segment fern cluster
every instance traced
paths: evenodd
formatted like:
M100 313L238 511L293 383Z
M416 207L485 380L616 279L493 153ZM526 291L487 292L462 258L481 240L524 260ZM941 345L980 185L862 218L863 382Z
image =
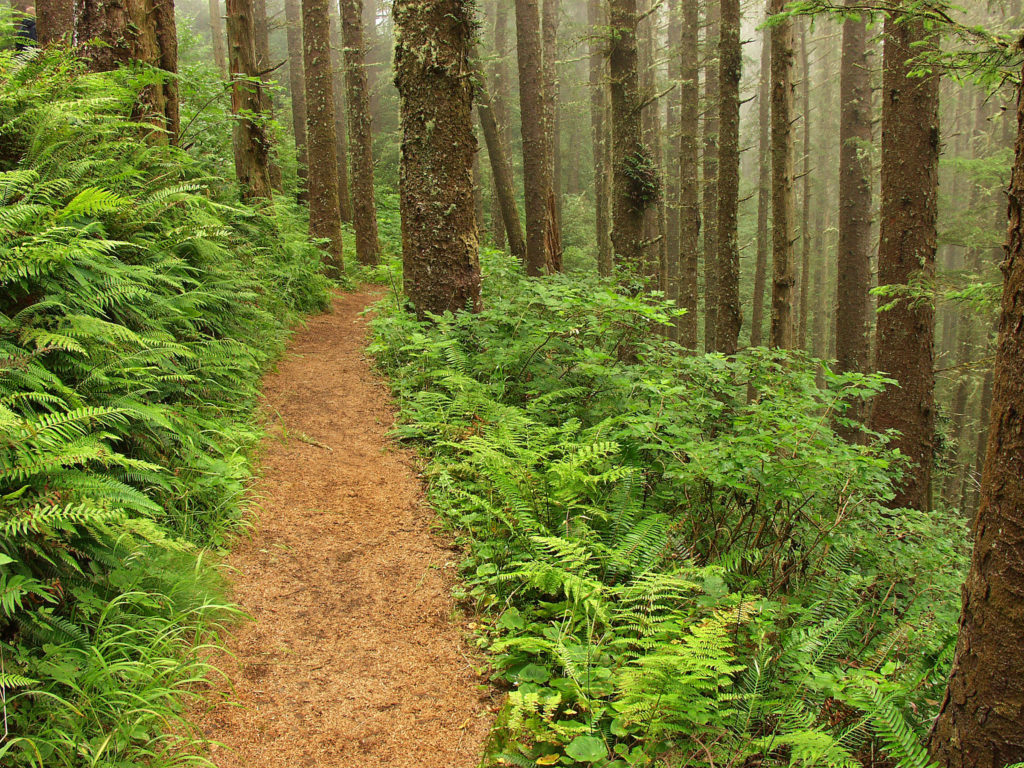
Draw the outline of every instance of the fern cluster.
M905 766L920 765L916 741L931 712L955 626L955 590L963 555L948 543L959 538L958 522L885 509L901 459L880 435L866 434L863 446L847 444L832 431L850 404L885 385L881 378L835 374L820 362L761 349L729 357L683 355L657 332L673 318L672 306L617 293L611 284L578 274L529 281L504 256L486 253L486 308L482 314L439 317L419 325L396 308L376 319L375 355L392 380L405 414L397 434L429 452L432 497L467 547L465 597L484 611L480 644L490 651L494 679L509 687L508 699L489 751L495 765L767 765L854 766L888 750Z
M184 747L191 733L178 719L183 695L207 673L193 649L209 639L230 611L217 598L216 579L201 553L218 544L239 519L241 496L250 472L246 451L258 435L251 418L260 373L300 314L324 306L327 286L317 250L305 241L297 212L284 203L263 212L240 206L218 172L180 148L149 145L128 119L143 72L85 73L68 53L54 49L23 54L0 53L0 510L0 702L7 735L0 740L0 763L76 767L196 762Z

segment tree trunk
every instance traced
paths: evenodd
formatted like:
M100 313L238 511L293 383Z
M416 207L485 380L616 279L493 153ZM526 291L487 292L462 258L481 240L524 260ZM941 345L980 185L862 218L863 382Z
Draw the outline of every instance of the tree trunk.
M36 0L36 15L37 35L39 44L44 46L59 41L70 41L73 29L74 0Z
M609 0L611 36L609 51L611 98L613 191L612 196L612 239L615 263L632 269L643 275L645 253L643 232L645 211L656 201L658 183L649 151L642 141L641 104L637 63L637 13L636 0Z
M143 63L169 74L162 81L144 86L139 96L131 119L154 124L158 130L149 134L150 140L176 143L180 126L178 89L174 76L177 71L177 39L173 0L121 0L115 3L104 0L74 0L74 17L73 42L93 72L110 71L131 62Z
M548 212L553 193L551 167L547 161L546 144L549 133L543 83L543 61L540 14L537 0L516 0L517 42L523 151L527 257L525 270L529 276L538 276L554 269L554 254L548 252Z
M328 0L302 0L303 48L309 166L308 172L309 198L309 231L311 237L327 240L328 269L339 276L343 270L340 210L337 193L336 142L333 89L330 65L330 45Z
M401 99L402 146L400 187L403 241L404 286L418 316L468 309L478 311L481 306L481 279L478 258L478 237L474 215L471 166L476 147L471 120L472 96L469 55L473 32L472 0L436 0L430 4L415 0L395 0L394 15L397 28L395 58L396 81Z
M256 70L263 84L261 91L261 113L272 120L274 116L274 106L269 86L271 63L269 45L269 33L267 19L266 0L253 0L254 20L254 43L256 58ZM272 187L279 192L283 190L282 173L271 152L269 171ZM273 147L272 135L268 132L268 139Z
M719 68L717 59L720 13L719 0L705 0L706 15L704 57L703 154L702 216L704 233L703 250L705 285L705 324L704 333L705 351L714 351L716 339L716 318L718 305L716 258L717 254L718 194Z
M336 154L339 205L342 222L352 223L353 219L352 202L349 185L348 172L348 144L346 111L344 97L344 71L340 58L343 54L344 45L342 40L340 18L332 12L330 17L331 29L331 60L332 84L335 112Z
M808 313L809 306L811 231L810 233L811 173L810 158L811 154L810 113L810 72L805 24L800 25L800 50L802 121L802 161L801 184L802 188L801 213L801 262L798 297L799 303L796 348L807 349Z
M999 768L1024 761L1024 646L1021 630L1024 625L1024 560L1024 424L1024 268L1024 100L1018 92L1018 132L1014 169L1009 191L1009 224L999 336L996 356L988 444L981 483L981 502L975 526L973 555L964 590L958 640L947 690L928 742L932 758L948 768Z
M299 200L304 202L307 198L307 187L308 161L306 127L305 77L303 62L302 18L300 0L285 0L287 44L289 61L289 89L291 98L293 134L298 164Z
M698 155L699 109L699 77L698 44L699 15L697 0L682 0L682 17L680 48L681 63L679 156L680 180L679 202L680 212L680 306L688 312L680 320L679 342L683 347L693 350L697 349L698 329L698 265L701 222L699 191L699 159Z
M758 121L759 131L758 154L757 244L750 340L750 346L755 347L763 345L763 321L768 255L770 247L768 214L771 203L771 168L770 135L771 118L770 55L770 32L763 35L760 62L758 101Z
M770 37L772 193L772 246L773 266L770 344L773 348L792 349L795 343L793 304L794 275L792 226L795 207L793 181L794 160L791 128L793 100L793 42L792 21L787 19L771 27ZM770 14L781 13L785 7L784 0L770 0Z
M601 0L588 0L589 52L589 72L590 102L594 171L596 236L598 271L601 276L610 276L612 272L612 248L610 236L610 173L607 161L609 152L608 93L606 55L606 44L598 29L606 23Z
M215 64L225 78L228 74L227 58L222 19L221 5L220 0L209 0L209 8L211 39Z
M667 38L669 87L673 88L667 96L664 151L660 159L661 166L664 170L665 185L664 206L666 213L665 242L666 265L668 272L668 289L665 297L681 307L680 265L682 260L680 252L680 210L679 203L681 170L678 155L679 146L682 57L680 53L682 33L682 17L678 2L668 3L668 31ZM671 338L678 340L682 325L678 320L671 329Z
M271 198L272 192L269 165L270 143L265 124L261 117L261 86L255 78L256 70L254 35L253 6L251 0L226 0L229 65L232 82L232 113L236 116L233 129L233 148L236 176L243 200L250 201Z
M519 212L516 202L513 170L504 146L504 139L501 129L496 120L483 73L478 70L477 110L488 151L494 184L495 195L499 202L500 214L503 224L503 234L506 234L510 253L521 260L525 259L526 249Z
M936 243L937 179L939 143L937 74L909 77L922 43L928 40L921 21L886 17L884 25L882 145L881 164L882 201L878 259L879 284L902 291L929 284L934 274ZM899 381L899 387L890 387L875 398L872 428L877 431L898 430L902 435L893 443L911 463L890 506L929 510L933 453L934 397L933 349L934 309L931 298L903 295L888 297L893 306L878 315L876 367Z
M848 18L843 22L840 89L839 219L838 223L836 333L837 372L867 372L869 367L870 339L869 329L871 274L870 259L872 207L872 188L870 150L872 145L872 114L870 74L867 51L867 18L863 15L856 19ZM846 413L847 418L862 421L865 415L863 406L855 402ZM857 439L858 431L839 426L838 431L847 440Z
M739 91L742 63L740 32L741 17L739 0L720 0L719 52L719 90L718 211L716 231L717 241L716 271L717 275L717 305L715 324L716 351L729 355L736 354L742 319L739 290L739 254L737 228L740 164L739 129L740 95Z
M551 182L555 213L554 221L549 221L549 227L554 227L556 231L549 234L557 242L561 242L562 202L562 175L559 103L559 79L557 66L558 52L558 35L560 7L560 0L543 0L542 11L543 60L544 82L544 97L547 119L546 150L551 171ZM556 253L554 261L557 271L561 271L561 253Z
M490 82L491 88L488 92L490 98L493 117L500 136L506 137L509 124L507 110L509 102L508 86L509 74L507 65L508 43L508 6L505 0L494 0L494 60L492 65ZM507 226L500 196L496 187L492 202L491 227L493 246L500 249L506 248L506 230ZM515 254L518 258L525 259L525 250L520 254ZM513 198L514 203L514 175L512 179ZM518 209L515 217L519 218Z
M374 171L371 120L364 51L362 17L362 0L339 0L342 19L342 29L345 47L344 55L347 89L348 132L354 221L357 257L361 264L377 264L380 256L375 201Z

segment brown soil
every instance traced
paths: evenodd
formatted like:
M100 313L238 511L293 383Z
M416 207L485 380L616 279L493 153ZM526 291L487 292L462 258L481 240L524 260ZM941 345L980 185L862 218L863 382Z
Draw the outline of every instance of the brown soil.
M490 700L476 673L462 618L449 596L456 553L431 531L433 516L424 501L413 458L385 436L394 420L386 390L363 354L367 331L361 311L380 294L369 292L338 295L331 313L314 318L294 338L289 353L265 382L266 411L270 422L262 453L262 476L253 490L260 508L251 536L240 541L229 559L236 602L255 620L241 624L227 642L231 656L219 661L228 678L195 716L211 742L210 757L219 768L321 768L470 768L478 764L490 721Z

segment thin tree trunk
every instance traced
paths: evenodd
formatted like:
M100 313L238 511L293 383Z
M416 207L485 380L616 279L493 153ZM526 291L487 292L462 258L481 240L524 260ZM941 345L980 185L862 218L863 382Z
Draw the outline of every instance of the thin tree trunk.
M299 188L298 196L300 201L306 201L308 192L307 185L308 164L306 122L305 78L303 62L302 18L300 0L285 0L286 28L289 63L289 89L291 98L293 134L297 157Z
M716 351L729 355L736 354L742 320L739 290L739 256L737 226L740 166L739 129L740 96L739 92L742 64L740 33L741 16L739 0L720 0L719 54L719 92L718 209L716 230L717 242L716 270L717 274L717 305L715 324Z
M606 45L598 30L605 22L601 0L588 0L588 24L590 29L589 46L589 70L590 102L594 166L596 238L598 254L598 271L601 276L610 276L612 272L612 248L610 234L610 171L607 160L609 155L609 127L607 117L609 95L607 80Z
M939 149L938 75L910 76L922 43L929 39L920 20L901 21L888 15L884 24L882 146L881 164L882 196L879 248L879 284L900 291L932 281L935 263L938 153ZM877 431L898 430L901 436L893 443L911 463L890 506L929 510L933 455L934 405L933 343L934 331L934 309L931 298L898 295L891 297L892 307L878 314L876 367L895 378L900 386L891 386L875 398L872 428Z
M210 31L215 64L224 77L228 75L227 58L220 0L209 0Z
M838 224L836 331L837 372L867 372L870 358L870 320L872 187L870 152L872 144L872 113L870 71L868 67L866 15L848 19L843 22L840 88L839 219ZM845 414L847 418L862 422L865 416L863 406L855 401ZM859 432L839 425L838 431L847 440L856 440Z
M981 502L975 526L973 555L963 594L958 640L947 690L929 740L931 757L946 768L999 768L1024 761L1024 731L1021 726L1024 709L1024 599L1024 558L1024 428L1024 270L1024 99L1018 88L1016 156L1009 193L1009 227L1003 293L987 449L981 483Z
M44 46L61 41L70 42L73 26L74 0L36 0L36 15L37 35L39 44Z
M702 190L703 250L705 285L705 322L704 335L705 351L714 351L716 339L716 318L718 307L718 295L716 258L717 254L718 200L719 67L717 59L720 13L720 0L705 0L704 90L703 121L703 179Z
M492 65L490 81L491 88L489 92L493 116L499 133L503 138L507 136L508 122L507 108L509 100L507 87L509 76L506 58L508 53L508 4L503 0L494 0L493 8L494 20L494 60ZM495 193L492 200L491 227L493 246L499 249L506 248L506 230L507 226L500 196L495 181ZM518 258L525 259L525 251L521 254L515 253ZM513 204L514 202L514 176L513 178ZM515 218L519 218L517 209Z
M503 234L506 234L510 253L521 260L525 259L526 249L519 212L515 198L515 185L512 167L504 146L503 134L496 120L483 73L478 69L477 110L488 151L494 184L495 195L499 202L500 215L503 222Z
M680 49L681 64L679 156L680 180L679 202L680 212L680 306L687 312L680 320L679 342L683 347L693 350L697 349L698 331L698 301L699 243L701 224L701 215L699 193L699 85L698 34L699 23L698 0L681 0L682 19Z
M549 234L548 212L553 195L551 167L548 162L546 148L549 131L543 81L543 60L540 13L537 0L516 0L517 42L523 151L527 257L525 270L529 276L539 276L548 271L554 271L554 254L548 252Z
M328 0L302 0L303 47L309 164L308 178L309 190L309 231L311 237L327 240L328 268L332 273L340 275L343 269L340 209L337 193L336 143L333 89L330 65L330 42Z
M661 165L664 169L665 186L664 203L666 221L665 232L665 254L668 282L666 297L680 307L680 268L681 264L680 243L680 207L679 203L681 170L678 155L679 145L682 59L680 55L682 18L678 2L668 3L668 74L671 91L667 96L664 152L661 158ZM670 336L677 341L682 325L678 322L672 326Z
M335 15L332 10L330 17L332 46L330 62L335 113L336 157L340 214L343 222L352 223L353 219L352 203L348 175L348 156L347 113L344 100L344 69L341 60L344 48L341 31L340 16Z
M376 213L371 118L365 62L362 17L362 0L339 0L342 19L342 30L345 47L344 54L347 89L348 132L354 221L357 257L361 264L378 264L380 256Z
M132 62L142 62L168 74L162 81L146 85L139 94L132 116L134 120L153 124L158 129L147 134L150 141L175 143L180 127L178 87L174 76L177 72L177 39L173 0L124 0L114 3L97 0L75 0L72 42L93 72L110 71Z
M644 213L655 201L658 184L649 152L643 141L641 119L641 105L637 59L637 0L609 0L611 35L609 53L611 94L613 191L612 198L612 240L616 264L628 267L643 275L645 262L644 233Z
M793 311L794 270L792 225L794 213L792 118L793 94L793 42L792 21L787 19L771 27L770 34L772 192L772 244L773 266L770 347L790 349L795 346L795 329ZM770 14L783 12L785 5L784 0L770 0Z
M752 347L762 346L764 338L764 308L770 240L768 222L768 216L771 203L771 163L770 140L771 121L770 52L770 33L763 35L760 62L758 101L758 124L759 128L758 159L757 244L750 341Z
M554 199L555 219L548 224L558 232L549 234L559 243L562 218L562 170L560 138L559 91L559 80L557 64L558 54L558 37L560 6L560 0L543 0L542 17L544 87L544 98L547 115L547 125L546 150L551 173L552 194ZM561 272L561 252L555 255L556 270Z
M802 136L802 167L801 182L802 190L801 213L801 262L799 286L799 304L796 346L800 349L807 349L807 340L810 278L810 251L811 241L810 222L811 186L810 143L811 139L810 126L810 71L805 23L800 25L800 52L802 119L803 123Z
M257 70L255 57L253 7L251 0L226 0L229 63L232 82L232 113L236 116L233 129L233 147L236 175L243 199L249 201L271 198L272 193L269 152L270 143L261 114L262 101L261 92L262 88L255 76Z
M476 311L481 307L480 270L478 260L478 237L473 208L471 167L476 148L472 125L472 80L464 75L471 70L469 58L472 33L471 5L465 0L436 0L430 4L415 0L395 0L394 16L397 27L395 58L396 82L400 94L403 137L401 163L401 202L405 291L419 316L468 309Z

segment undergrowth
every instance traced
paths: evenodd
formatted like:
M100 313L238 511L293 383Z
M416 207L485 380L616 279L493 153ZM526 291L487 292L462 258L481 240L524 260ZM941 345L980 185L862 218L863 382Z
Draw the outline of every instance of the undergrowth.
M954 641L957 590L963 554L949 543L966 540L958 520L885 509L900 462L883 435L864 433L864 445L846 444L832 429L852 402L875 394L886 383L879 377L835 373L822 363L765 349L748 350L732 358L684 354L657 331L672 319L670 306L617 294L609 283L581 274L528 280L506 256L485 252L485 310L417 323L395 298L383 303L372 349L400 399L403 421L396 434L427 452L431 499L465 546L463 597L481 612L479 644L488 651L492 680L509 691L488 748L488 764L524 766L926 766L920 739L937 705Z
M308 244L300 210L284 201L262 211L243 206L217 166L185 150L145 141L146 130L128 121L136 93L152 75L142 70L86 75L72 56L56 51L0 54L0 516L0 764L66 766L153 766L203 762L189 747L194 735L181 715L184 702L209 671L198 653L231 615L205 551L221 546L239 521L250 467L247 453L258 435L252 416L261 372L283 345L289 327L304 313L325 307L328 286L317 249Z

